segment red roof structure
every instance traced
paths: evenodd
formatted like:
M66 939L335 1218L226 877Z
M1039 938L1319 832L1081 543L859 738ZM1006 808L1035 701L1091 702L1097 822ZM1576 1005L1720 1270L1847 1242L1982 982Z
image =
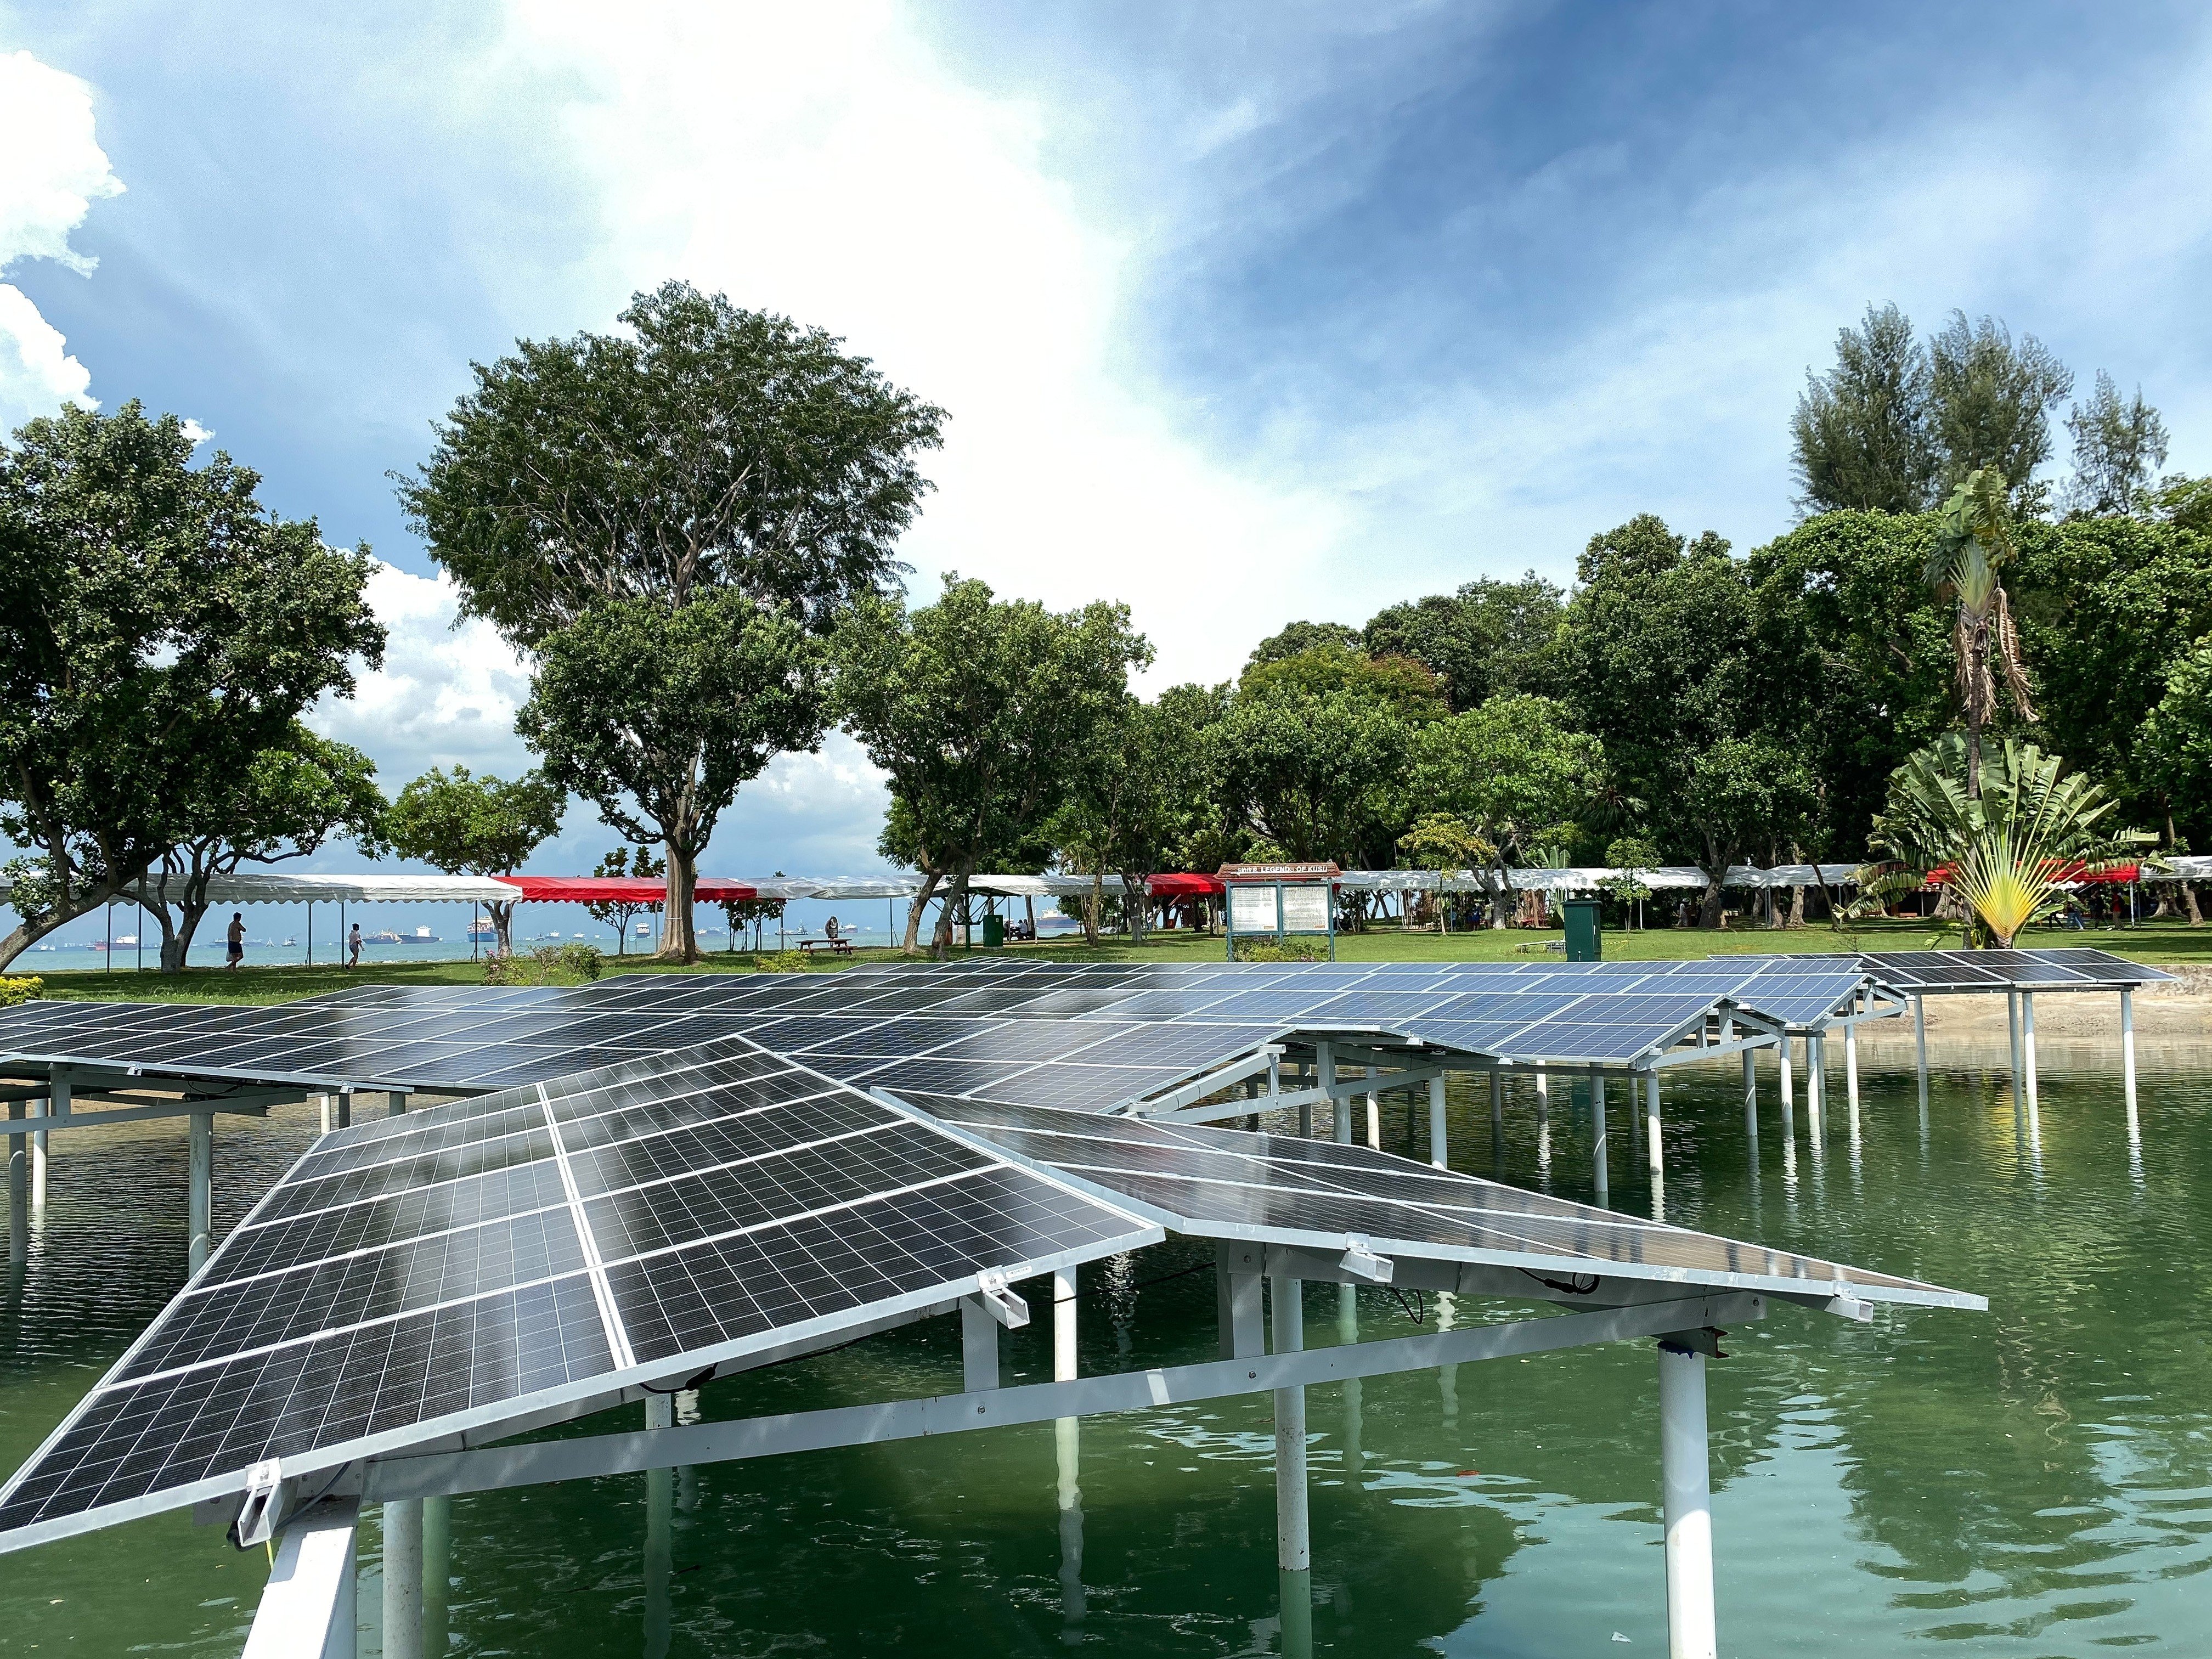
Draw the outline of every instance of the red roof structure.
M519 890L520 902L592 903L617 902L645 903L666 902L665 879L655 878L503 876L495 878ZM701 879L695 884L694 899L704 902L749 901L759 896L756 887L733 882Z
M1152 898L1190 898L1221 896L1225 890L1224 884L1218 878L1198 873L1157 873L1146 878L1146 890Z

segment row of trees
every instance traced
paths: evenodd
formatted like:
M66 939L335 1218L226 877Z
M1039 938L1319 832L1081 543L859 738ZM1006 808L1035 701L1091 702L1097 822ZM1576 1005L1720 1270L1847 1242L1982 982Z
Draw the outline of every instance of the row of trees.
M221 454L199 468L176 420L73 410L29 424L0 455L1 825L24 852L9 869L20 924L0 954L118 896L154 909L178 966L214 874L351 838L462 872L517 868L580 796L625 840L625 871L666 870L665 954L690 960L696 862L736 793L779 753L810 748L842 724L890 780L883 851L923 874L907 939L941 896L940 949L975 871L1058 868L1092 874L1095 929L1105 879L1253 858L1334 859L1347 865L1694 862L1709 872L1708 924L1730 862L1862 858L1904 760L1966 716L1970 793L1983 732L2038 741L2091 766L2174 848L2208 828L2207 704L2212 701L2212 483L2151 477L2166 445L2157 412L2105 385L2073 414L2077 473L2058 514L2036 477L2069 375L2035 341L1960 317L1923 344L1894 307L1870 312L1799 406L1794 429L1810 518L1748 556L1644 514L1589 539L1569 592L1532 574L1387 606L1363 626L1299 622L1259 644L1235 683L1131 694L1151 650L1119 605L1056 613L951 574L932 605L905 602L894 549L929 489L918 461L939 443L944 415L822 333L674 283L633 299L620 334L527 343L475 374L399 497L463 601L526 656L533 688L517 724L539 766L514 783L433 771L386 805L366 757L307 732L301 716L380 660L384 639L362 597L370 562L258 507L253 475Z

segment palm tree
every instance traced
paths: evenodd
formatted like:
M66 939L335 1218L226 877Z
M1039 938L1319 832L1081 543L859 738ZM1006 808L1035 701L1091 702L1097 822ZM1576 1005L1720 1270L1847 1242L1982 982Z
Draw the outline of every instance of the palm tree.
M1996 710L1998 675L2002 676L2015 708L2024 720L2036 720L2011 609L1998 572L2015 555L2007 486L2002 472L1978 468L1958 485L1941 512L1939 530L1923 574L1940 597L1954 597L1958 609L1954 634L1958 681L1966 720L1966 794L1972 799L1981 794L1981 733Z
M1869 844L1888 858L1857 872L1862 891L1870 897L1917 890L1940 870L2000 948L2009 948L2023 928L2055 913L2065 902L2062 884L2136 858L2157 839L2152 833L2108 826L2118 803L2082 774L2065 772L2063 759L2010 738L1990 759L1981 793L1970 794L1965 782L1977 760L1971 738L1954 732L1909 757L1891 776L1885 809L1875 820Z

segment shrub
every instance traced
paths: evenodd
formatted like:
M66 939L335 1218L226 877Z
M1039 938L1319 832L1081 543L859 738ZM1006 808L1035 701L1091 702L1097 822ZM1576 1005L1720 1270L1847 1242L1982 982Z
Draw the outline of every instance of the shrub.
M12 1006L42 998L45 988L42 979L37 976L0 976L0 1007Z
M1290 939L1279 944L1272 941L1241 941L1237 948L1237 960L1253 963L1303 963L1325 960L1328 945L1309 939Z
M484 981L487 985L575 985L599 979L605 962L599 949L586 943L539 945L525 957L508 953L494 953L484 960Z
M758 955L754 959L754 972L784 974L807 972L812 969L812 958L807 954L796 950Z

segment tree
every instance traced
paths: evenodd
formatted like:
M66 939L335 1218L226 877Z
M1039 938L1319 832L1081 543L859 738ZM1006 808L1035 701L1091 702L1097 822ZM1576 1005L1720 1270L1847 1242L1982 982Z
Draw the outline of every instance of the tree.
M2165 683L2165 695L2143 722L2138 761L2143 771L2158 777L2166 804L2168 851L2184 851L2184 842L2174 829L2176 807L2202 823L2212 807L2212 635L2208 635L2171 666ZM2179 884L2191 921L2201 921L2192 883Z
M381 856L386 800L375 784L375 764L362 751L319 736L295 722L284 744L262 750L235 776L204 778L192 798L172 804L179 810L172 827L178 838L130 890L131 897L155 919L161 930L161 969L165 975L180 973L209 905L208 887L214 877L234 875L243 863L269 864L313 854L333 838L349 838L369 858Z
M1079 611L1056 614L1031 601L999 601L986 583L947 573L937 602L912 611L897 599L864 600L840 623L836 635L838 715L891 783L899 843L925 880L909 911L905 945L915 950L922 909L944 882L951 885L936 937L939 954L950 953L953 911L967 902L968 884L987 850L1018 845L1040 833L1071 793L1073 765L1126 694L1128 670L1151 661L1150 646L1130 628L1127 607L1096 602Z
M1978 469L1959 483L1944 509L1923 574L1931 587L1957 603L1954 642L1956 678L1966 722L1965 787L1969 798L1978 795L1981 734L1995 712L2000 674L2022 720L2037 720L2009 602L1998 574L2016 553L2003 476L1994 469Z
M1838 331L1836 367L1821 377L1810 373L1791 422L1793 469L1801 490L1800 507L1814 514L1847 508L1908 514L1928 507L1939 464L1933 435L1932 380L1929 353L1914 337L1911 321L1893 302L1877 307L1869 303L1861 328Z
M2066 503L2075 514L2084 516L2133 515L2145 512L2152 502L2154 481L2168 453L2168 434L2160 416L2143 398L2139 386L2131 399L2123 400L2111 375L2101 370L2097 373L2094 393L2087 405L2075 404L2066 422L2073 440L2075 475Z
M386 817L389 843L400 856L419 860L446 873L495 876L515 872L542 842L557 834L567 797L563 788L534 771L510 782L489 775L473 777L465 766L455 765L450 774L436 767L406 785ZM501 954L512 954L512 901L487 904Z
M1465 712L1492 696L1523 692L1545 693L1551 689L1549 652L1565 601L1562 591L1532 571L1516 582L1480 579L1465 583L1452 595L1434 595L1386 608L1370 619L1359 638L1370 658L1408 658L1425 665L1441 683L1452 713Z
M1404 824L1404 781L1415 726L1393 701L1361 687L1344 686L1318 692L1294 684L1279 684L1240 694L1210 735L1208 761L1212 786L1231 819L1249 836L1264 837L1297 862L1332 859L1352 867L1385 863Z
M321 696L351 695L356 659L380 665L385 637L362 595L373 563L366 547L345 552L323 545L314 520L280 520L258 502L258 476L221 452L195 468L192 441L173 415L150 420L135 400L106 415L73 407L26 424L0 452L0 830L26 852L9 863L9 900L21 921L0 943L0 967L52 930L123 895L170 850L212 782L244 776L258 755L288 740L296 718Z
M1919 888L1936 871L1964 897L1997 948L2010 949L2025 927L2055 913L2065 901L2062 883L2136 856L2155 838L2141 831L2116 830L2110 822L2118 804L2097 786L2034 744L2008 738L1990 759L1984 787L1971 789L1978 758L1961 734L1949 733L1913 756L1894 774L1885 811L1876 819L1871 843L1891 860L1858 872L1862 889L1872 894Z
M592 873L601 878L664 878L666 873L665 860L655 858L649 848L618 847L602 857ZM586 912L601 923L611 926L617 933L618 956L625 956L630 924L639 915L659 913L665 906L663 902L614 899L585 904Z
M1411 799L1424 815L1443 813L1462 822L1487 848L1497 889L1492 926L1504 927L1510 906L1511 857L1530 857L1540 846L1572 839L1574 822L1597 789L1605 762L1599 741L1572 728L1564 706L1549 698L1522 696L1498 698L1420 731L1413 744Z
M1453 813L1425 812L1417 818L1412 830L1399 839L1398 849L1416 867L1434 872L1437 878L1436 905L1439 933L1449 933L1450 908L1445 884L1455 872L1489 867L1498 852L1467 820Z
M1356 651L1361 645L1361 631L1345 624L1332 623L1292 622L1276 634L1261 641L1249 653L1247 668L1299 655L1319 647L1332 646Z
M1121 877L1133 940L1143 943L1146 881L1168 864L1185 831L1192 799L1204 790L1203 737L1191 699L1176 695L1150 703L1127 696L1100 720L1076 766L1073 790L1057 823L1057 836L1064 852L1073 852L1093 876L1093 887L1085 915L1087 938L1094 945L1103 903L1103 878L1109 870Z
M474 369L476 385L438 428L432 458L414 475L395 480L410 521L459 586L465 613L487 618L513 643L528 648L606 602L649 599L676 609L699 591L730 588L793 611L819 632L857 595L876 592L901 571L891 552L929 487L915 465L917 453L939 447L943 411L897 388L829 334L673 283L635 296L620 318L630 334L520 343L514 355Z
M1416 724L1439 718L1449 711L1443 689L1437 675L1422 663L1408 656L1373 657L1358 649L1331 642L1321 644L1291 656L1272 659L1247 667L1238 683L1239 694L1248 697L1322 698L1340 692L1388 706L1401 718Z
M2016 345L2004 324L1987 316L1970 325L1962 310L1956 312L1929 343L1933 434L1942 460L1939 483L1954 489L1976 471L1992 471L2015 493L2022 490L2051 453L2047 413L2072 390L2072 374L2033 335L2022 336Z
M698 862L723 809L781 752L816 748L827 725L828 652L793 613L726 589L705 593L672 609L659 597L609 601L538 641L532 694L517 717L517 729L542 761L548 781L592 801L605 823L637 846L659 845L666 860L668 907L659 955L687 964L698 959L691 908Z
M1643 902L1651 896L1651 890L1643 878L1660 866L1660 854L1656 845L1644 836L1633 835L1615 839L1608 845L1605 856L1606 865L1622 872L1609 886L1613 896L1626 906L1633 905L1632 916L1640 926Z

